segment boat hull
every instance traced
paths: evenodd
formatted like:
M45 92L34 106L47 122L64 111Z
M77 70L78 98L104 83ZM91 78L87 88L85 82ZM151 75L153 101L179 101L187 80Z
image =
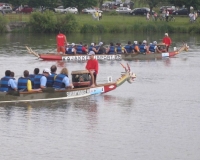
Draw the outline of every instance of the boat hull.
M66 99L70 99L84 97L92 95L101 94L111 91L117 88L116 83L108 83L103 85L99 85L96 87L90 88L92 87L77 88L73 89L61 90L56 91L52 88L48 88L44 90L41 92L20 92L19 95L10 95L4 92L0 92L0 103L18 102L37 101L46 101L53 100Z
M172 51L174 52L159 53L141 54L118 54L112 55L104 54L100 55L96 54L95 57L96 59L101 60L150 60L161 59L167 57L172 57L179 53L176 51ZM85 61L89 59L89 56L85 55L58 55L50 53L48 54L39 54L40 58L44 60L57 60L74 61Z

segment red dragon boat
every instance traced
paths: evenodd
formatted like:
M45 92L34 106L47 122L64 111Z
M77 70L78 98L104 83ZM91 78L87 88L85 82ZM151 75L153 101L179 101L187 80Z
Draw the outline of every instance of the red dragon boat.
M96 54L95 57L96 59L101 60L151 60L160 59L168 57L173 57L183 51L187 51L189 48L190 47L186 45L188 44L184 44L178 49L176 49L173 51L161 53L157 53L141 54L142 53L134 54ZM26 47L29 53L43 60L56 60L75 61L84 61L90 58L89 57L87 54L75 54L77 55L61 54L59 55L55 53L37 53L30 48L28 47ZM161 47L165 46L162 44L157 45L160 47Z
M108 77L108 81L107 83L99 84L98 85L94 87L90 87L90 75L88 71L86 70L73 71L71 74L72 74L72 81L74 88L72 89L56 90L53 88L46 88L41 91L29 92L28 91L24 92L19 92L15 91L11 92L0 92L0 104L9 103L25 102L40 101L50 101L55 100L68 99L84 97L93 95L106 93L111 91L114 90L121 85L126 81L130 83L132 83L136 77L135 73L134 75L131 71L129 66L128 63L126 68L123 64L121 64L122 66L125 70L125 72L122 72L120 77L114 82L112 82L112 77Z

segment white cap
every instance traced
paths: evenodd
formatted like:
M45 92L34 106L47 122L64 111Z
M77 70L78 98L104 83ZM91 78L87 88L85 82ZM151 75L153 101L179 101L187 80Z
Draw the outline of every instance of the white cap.
M156 46L157 42L158 41L153 41L153 45L154 43Z
M91 55L95 55L94 51L90 51L88 55L90 56Z
M94 46L94 43L91 43L91 46Z
M50 69L46 68L43 70L43 73L49 73L47 74L51 75Z
M99 42L99 46L103 45L103 42Z
M147 41L145 40L143 40L143 43L147 43Z
M165 33L165 36L168 36L168 33Z
M134 40L134 44L137 44L139 42L135 41Z
M71 47L75 46L75 43L70 44L73 46Z

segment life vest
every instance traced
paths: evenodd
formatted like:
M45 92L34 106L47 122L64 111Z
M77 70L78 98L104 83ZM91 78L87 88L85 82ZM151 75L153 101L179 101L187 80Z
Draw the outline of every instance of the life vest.
M57 45L60 46L64 46L65 44L65 38L64 34L58 34L57 37Z
M57 74L53 74L55 73L52 74L47 77L47 82L46 86L49 87L53 87L54 81L54 79Z
M134 52L140 52L139 47L137 44L134 46Z
M14 90L10 87L12 86L8 86L8 82L10 79L14 79L9 76L4 76L6 77L1 78L1 82L0 91L2 92L6 92L10 90Z
M149 51L154 52L155 52L155 45L152 44L151 46L150 44Z
M136 45L137 44L133 44L131 47L133 51L134 49Z
M114 46L110 46L109 52L107 53L111 54L115 54L115 47Z
M98 48L95 48L99 51L96 53L101 54L105 53L104 48L103 50L103 46L101 49L101 46L95 46Z
M29 78L32 84L32 88L34 85L34 80L35 74L29 74Z
M35 74L34 81L34 89L39 89L40 87L40 80L42 76L45 76L41 74L37 74L36 76Z
M132 47L130 45L126 45L125 48L127 52L127 53L131 53L132 51Z
M56 88L65 88L65 84L62 82L64 78L64 77L68 76L64 74L58 74L55 79L54 82L53 87Z
M93 51L94 46L91 45L89 48L89 52L92 51Z
M78 45L77 48L77 52L75 53L82 54L82 45Z
M141 53L145 53L146 51L146 49L144 49L145 45L144 44L140 44L142 45L139 45L139 48Z
M72 54L73 53L72 50L73 47L69 47L66 51L67 54Z
M121 46L117 46L116 50L118 54L122 54L122 47Z
M97 50L101 47L97 45L98 46L95 46L96 51Z
M28 91L27 90L27 83L29 79L30 78L20 77L18 80L18 84L17 87L18 85L18 90Z

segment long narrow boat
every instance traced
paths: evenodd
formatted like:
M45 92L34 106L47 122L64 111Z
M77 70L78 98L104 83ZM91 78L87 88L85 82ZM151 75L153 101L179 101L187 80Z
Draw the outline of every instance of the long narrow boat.
M141 54L142 53L136 54L96 54L95 57L96 59L101 60L150 60L161 59L167 57L173 57L183 51L186 51L190 48L186 45L188 44L184 44L180 47L181 48L174 51L161 53L157 53ZM84 61L90 58L89 57L89 56L85 54L78 54L74 55L64 54L66 55L61 54L59 55L55 53L37 53L30 48L28 47L26 47L29 53L43 60L56 60L75 61Z
M122 72L120 77L114 82L111 82L112 77L108 77L108 83L100 84L95 87L90 87L90 83L89 74L87 70L79 71L73 71L72 74L72 80L74 87L73 89L60 90L56 90L53 88L47 88L41 91L37 92L9 92L11 93L4 92L0 92L0 104L5 103L9 103L13 102L15 103L19 102L38 101L48 101L53 100L68 99L84 97L92 95L101 94L112 91L121 85L126 81L130 83L132 83L136 77L130 70L128 63L126 68L122 63L122 65L126 72ZM83 77L87 80L83 81ZM89 76L87 77L84 76Z

